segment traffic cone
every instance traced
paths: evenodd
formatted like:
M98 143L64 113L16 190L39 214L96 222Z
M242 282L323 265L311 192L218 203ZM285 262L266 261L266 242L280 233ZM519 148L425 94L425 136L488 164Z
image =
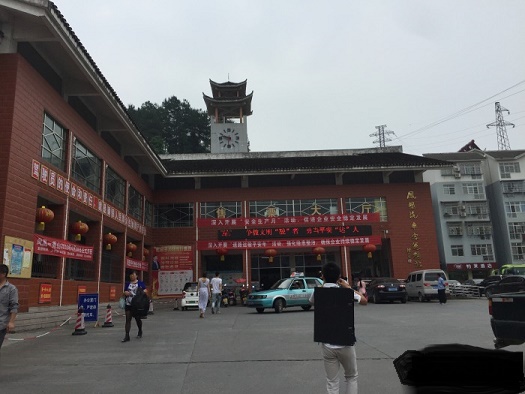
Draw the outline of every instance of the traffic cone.
M114 325L112 322L112 309L110 304L108 304L107 307L107 311L105 321L102 327L113 327Z
M75 326L75 331L71 334L74 335L83 335L87 334L87 333L85 329L84 318L84 312L82 306L78 309L76 325Z
M152 315L154 314L153 307L153 303L152 299L150 299L149 306L148 315Z

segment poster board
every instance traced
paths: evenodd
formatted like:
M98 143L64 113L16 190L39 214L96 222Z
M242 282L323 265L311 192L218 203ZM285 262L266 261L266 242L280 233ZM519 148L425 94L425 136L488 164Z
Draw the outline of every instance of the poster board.
M160 270L152 271L153 285L153 298L160 296L166 296L181 295L185 282L190 282L194 280L193 259L193 247L189 245L162 245L153 247L153 252L158 258Z
M13 278L31 278L33 253L34 242L20 238L5 236L4 241L4 248L3 263L9 266L9 276Z
M353 289L329 287L331 288L316 287L314 290L314 341L336 345L347 346L355 344L354 309L354 293Z

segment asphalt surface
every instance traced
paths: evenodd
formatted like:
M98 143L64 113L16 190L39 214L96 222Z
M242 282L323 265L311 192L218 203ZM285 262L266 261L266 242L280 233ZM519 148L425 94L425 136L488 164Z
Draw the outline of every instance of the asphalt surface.
M200 319L198 312L173 310L173 302L156 301L154 312L144 323L144 337L136 339L137 327L132 321L131 342L121 343L124 333L124 320L121 310L115 307L112 328L94 327L93 322L86 323L86 335L74 336L75 318L63 326L52 329L8 335L0 352L0 392L5 393L138 393L144 392L192 394L215 393L325 393L325 379L320 345L313 342L313 312L295 308L277 314L270 310L258 315L255 310L240 306L221 308L221 314L212 315L209 309L204 319ZM393 394L410 392L399 380L392 361L408 350L420 350L431 344L449 344L458 343L493 349L487 299L451 300L442 307L435 301L428 303L387 304L356 306L355 311L360 394L389 393ZM523 352L525 346L510 346L506 350Z

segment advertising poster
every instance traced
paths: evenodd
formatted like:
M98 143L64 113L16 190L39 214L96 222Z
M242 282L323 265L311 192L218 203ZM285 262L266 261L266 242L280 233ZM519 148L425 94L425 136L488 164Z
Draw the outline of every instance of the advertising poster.
M31 241L19 238L5 236L4 243L4 263L9 266L10 273L9 276L19 278L31 278L33 246L35 244Z
M193 275L193 248L188 245L165 245L153 247L154 256L158 257L160 268L158 271L153 271L153 296L166 296L181 295L185 283L194 280Z

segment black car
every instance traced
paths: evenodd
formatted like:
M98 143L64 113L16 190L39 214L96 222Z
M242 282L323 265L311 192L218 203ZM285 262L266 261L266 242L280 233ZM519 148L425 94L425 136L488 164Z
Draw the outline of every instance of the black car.
M489 276L481 281L478 285L480 293L480 296L484 295L486 287L499 282L503 277L500 275L492 275L494 276Z
M399 280L394 278L375 278L368 284L367 288L367 292L368 298L371 302L378 303L383 301L387 301L392 302L397 300L403 302L401 303L406 303L408 298L406 291L405 284Z
M525 276L519 275L509 275L500 280L498 283L490 285L485 290L485 294L487 298L492 295L506 293L525 292Z

